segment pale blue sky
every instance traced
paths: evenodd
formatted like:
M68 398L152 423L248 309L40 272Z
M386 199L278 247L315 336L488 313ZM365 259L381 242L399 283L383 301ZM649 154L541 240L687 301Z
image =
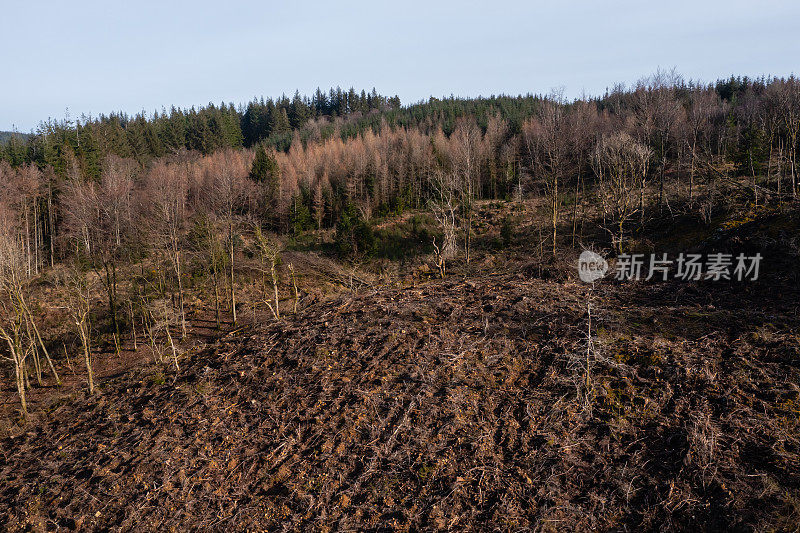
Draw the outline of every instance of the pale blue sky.
M771 0L677 1L650 3L644 0L604 1L455 1L351 2L147 1L24 1L2 2L0 32L5 46L0 61L0 130L29 131L47 117L63 118L67 107L72 117L92 113L151 111L172 105L185 107L223 101L241 104L255 96L306 93L333 86L371 88L385 94L398 94L404 104L433 96L543 93L562 86L567 97L599 93L618 82L630 83L660 68L675 68L687 78L709 81L735 73L749 76L800 73L800 2Z

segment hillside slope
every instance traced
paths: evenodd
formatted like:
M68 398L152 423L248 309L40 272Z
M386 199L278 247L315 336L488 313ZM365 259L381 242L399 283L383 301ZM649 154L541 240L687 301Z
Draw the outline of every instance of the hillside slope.
M800 356L796 287L775 292L766 284L746 288L708 284L601 284L593 290L576 282L544 282L520 274L426 282L413 287L346 296L305 309L299 317L227 337L210 350L189 357L174 376L143 369L104 384L99 395L69 399L52 406L44 421L23 435L3 440L0 455L0 529L67 530L354 530L481 529L518 530L702 528L709 530L787 529L800 521L800 397ZM590 354L590 395L586 396L587 299L591 299L596 352Z

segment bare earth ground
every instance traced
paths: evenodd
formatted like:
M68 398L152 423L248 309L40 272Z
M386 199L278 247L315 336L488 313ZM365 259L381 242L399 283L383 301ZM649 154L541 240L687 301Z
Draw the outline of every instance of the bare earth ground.
M162 377L145 368L103 384L101 394L55 404L40 423L21 436L1 442L0 527L6 530L81 529L347 530L488 529L513 530L628 529L782 530L795 528L800 518L799 367L797 292L785 287L765 300L766 283L747 290L710 284L601 284L591 294L598 348L589 371L593 394L587 404L575 391L584 378L588 287L577 283L533 280L520 273L429 282L402 290L384 290L334 299L305 310L302 317L226 338L211 349L191 356L177 375Z

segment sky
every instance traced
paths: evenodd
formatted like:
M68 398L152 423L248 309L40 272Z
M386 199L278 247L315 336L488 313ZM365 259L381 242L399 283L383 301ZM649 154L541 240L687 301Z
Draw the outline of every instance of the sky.
M561 89L567 98L601 94L618 83L632 84L659 69L675 69L687 79L709 82L732 74L752 76L800 74L800 3L795 0L750 0L649 2L642 0L480 1L356 1L320 2L222 1L28 1L2 2L0 33L5 46L0 57L0 130L32 131L43 120L94 115L116 111L130 113L223 102L244 103L256 97L313 93L317 87L376 88L380 94L399 95L404 105L434 96L545 93Z

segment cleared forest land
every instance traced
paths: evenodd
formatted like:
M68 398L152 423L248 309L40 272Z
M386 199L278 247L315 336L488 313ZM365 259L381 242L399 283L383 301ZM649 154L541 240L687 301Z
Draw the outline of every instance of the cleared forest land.
M298 531L479 530L791 530L800 522L800 346L796 258L775 231L797 231L796 218L774 214L733 226L693 245L695 249L757 249L765 252L764 275L756 282L599 282L594 288L579 281L570 263L538 262L523 245L497 255L482 251L467 278L455 272L442 280L428 274L322 299L298 313L244 328L181 358L179 372L143 365L101 383L95 396L82 391L51 398L34 423L1 442L0 530L294 530ZM590 302L592 349L588 346Z

